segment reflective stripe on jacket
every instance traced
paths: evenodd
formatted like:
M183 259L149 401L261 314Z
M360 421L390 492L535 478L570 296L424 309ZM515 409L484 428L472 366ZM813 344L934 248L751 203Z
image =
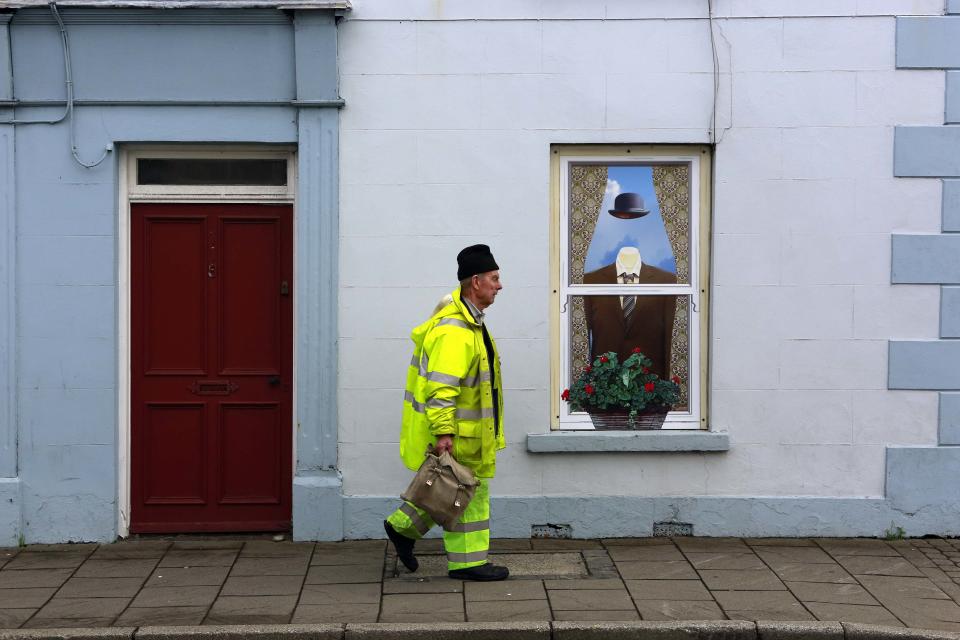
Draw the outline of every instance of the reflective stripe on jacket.
M495 432L495 424L491 364L488 359L481 328L462 301L459 287L452 293L453 301L411 332L414 349L407 376L400 441L400 451L403 462L413 471L420 467L429 444L435 443L437 435L454 434L454 458L472 468L479 477L494 477L496 452L505 446L502 425L503 392L496 346L491 335L495 361L492 365L499 398L499 432Z

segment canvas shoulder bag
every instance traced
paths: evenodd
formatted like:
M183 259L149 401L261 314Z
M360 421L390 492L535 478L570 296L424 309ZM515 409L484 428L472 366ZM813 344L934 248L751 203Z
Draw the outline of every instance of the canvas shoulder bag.
M437 455L432 445L428 450L426 457L410 484L400 497L428 513L432 519L446 530L450 530L460 519L475 494L478 483L472 470L456 461L448 451L444 451Z

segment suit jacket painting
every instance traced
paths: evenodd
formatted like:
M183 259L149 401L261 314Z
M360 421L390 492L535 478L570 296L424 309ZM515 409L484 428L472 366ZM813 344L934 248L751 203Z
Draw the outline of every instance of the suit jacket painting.
M664 378L669 374L673 327L676 308L676 296L637 296L635 309L632 314L629 324L625 321L619 296L585 296L584 301L587 327L589 336L591 362L599 355L610 351L617 352L621 362L630 355L635 347L639 347L643 353L653 361L651 371ZM640 271L638 284L676 284L676 275L644 263ZM618 284L615 263L583 275L583 284Z

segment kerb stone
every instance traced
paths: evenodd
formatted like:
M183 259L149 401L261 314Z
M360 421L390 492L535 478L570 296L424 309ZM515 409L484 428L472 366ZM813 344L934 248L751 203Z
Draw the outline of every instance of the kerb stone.
M756 625L759 640L844 640L844 627L838 622L804 622L758 621Z
M115 627L113 628L78 628L40 629L0 630L0 640L133 640L135 627Z
M476 623L445 623L429 624L425 623L365 624L347 624L345 634L345 640L421 640L426 637L432 640L549 640L551 634L550 623L544 622Z
M315 624L307 625L285 624L283 625L258 625L150 626L140 627L136 634L137 640L181 640L194 638L198 640L343 640L344 624ZM1 636L0 640L8 640Z
M619 623L611 622L597 623L553 622L554 635L552 640L639 640L692 640L696 639L723 640L757 640L757 631L755 623L742 621L705 621L696 623L686 622L653 622Z

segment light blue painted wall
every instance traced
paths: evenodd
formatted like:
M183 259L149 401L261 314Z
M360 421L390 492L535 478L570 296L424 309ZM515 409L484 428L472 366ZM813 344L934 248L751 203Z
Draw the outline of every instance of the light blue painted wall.
M960 338L960 287L946 287L941 287L940 337L945 338Z
M889 341L889 372L888 387L894 389L960 390L960 341L946 340L933 340L929 341Z
M21 530L27 541L110 540L117 534L117 260L118 154L113 153L98 167L86 169L71 159L68 125L17 125L17 160L13 164L11 127L0 125L0 182L7 167L15 187L0 196L0 297L10 288L3 260L5 241L16 245L15 276L16 308L12 321L0 315L0 355L6 364L4 332L16 330L15 421L0 411L0 477L20 478L0 485L0 489L19 500L17 509L0 509L0 546L13 542ZM300 180L323 185L314 209L300 210L329 242L325 219L336 214L337 108L297 108L294 19L281 12L164 12L75 10L64 12L70 34L77 95L87 101L76 108L77 147L83 160L94 161L107 146L125 143L220 142L295 144L304 133L323 142L314 152L327 154ZM63 98L63 61L56 30L44 10L15 13L11 26L12 60L18 99L26 101L15 110L17 119L53 118L63 111L63 104L30 102ZM336 99L335 24L332 15L322 11L303 18L310 26L304 37L334 40L304 50L335 58L302 62L308 70L314 62L323 70L309 77L312 98ZM336 463L335 437L322 460L331 467ZM310 421L305 428L312 440L325 441ZM335 368L322 382L335 386ZM314 335L303 342L320 352ZM7 445L19 437L19 456ZM296 240L302 253L316 248ZM321 358L310 366L331 369ZM301 399L317 388L300 388ZM0 390L6 380L0 369Z
M960 156L956 151L960 142L960 126L899 126L895 128L894 145L894 175L900 177L960 177Z
M949 232L960 231L960 180L943 180L942 205L942 230Z
M946 74L946 84L945 123L950 124L960 123L960 72L956 71L948 71Z
M896 284L901 283L930 284L949 284L960 283L960 235L948 234L933 234L899 235L895 234L892 238L892 272L891 281Z
M899 68L960 68L960 48L956 44L960 39L960 17L926 16L897 17L896 63Z
M938 443L941 445L960 445L960 393L939 393L939 434Z

